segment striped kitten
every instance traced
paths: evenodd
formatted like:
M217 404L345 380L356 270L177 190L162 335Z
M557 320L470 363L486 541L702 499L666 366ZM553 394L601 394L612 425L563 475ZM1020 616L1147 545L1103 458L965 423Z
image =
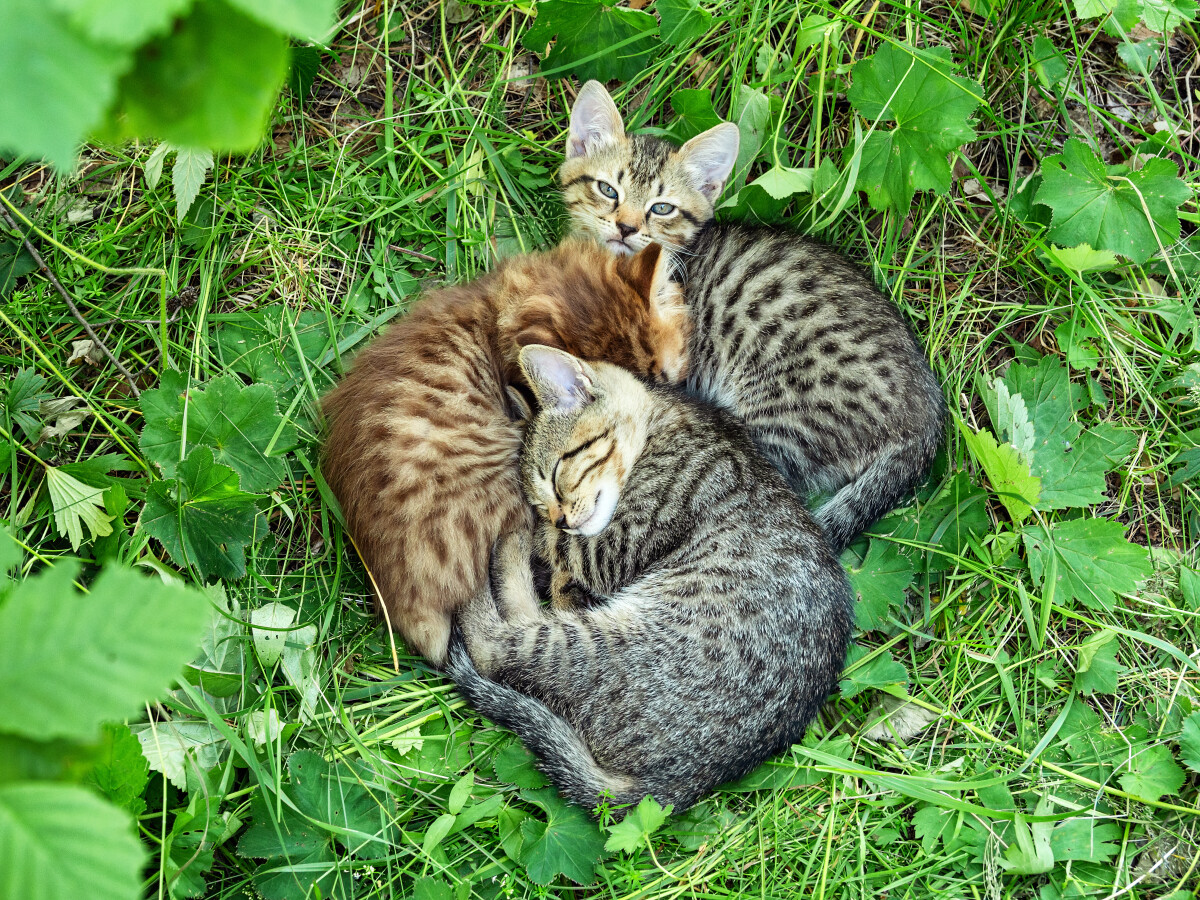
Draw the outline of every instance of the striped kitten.
M684 372L687 322L677 288L667 276L665 257L654 244L633 258L617 259L590 242L566 242L550 252L515 257L474 282L429 293L358 356L352 369L322 403L327 425L322 471L342 508L347 526L374 580L387 619L415 649L437 665L444 661L453 610L485 584L490 551L499 534L527 523L529 512L521 493L517 463L522 431L513 419L511 386L522 384L517 351L527 343L550 344L583 356L623 365L647 377L678 380Z
M542 409L527 431L521 466L525 494L542 515L535 543L556 569L602 599L590 607L544 610L538 603L531 577L529 533L518 530L502 538L498 550L501 612L487 589L465 606L449 650L447 671L476 710L518 734L565 797L590 810L607 794L620 803L635 802L648 793L679 812L719 785L743 774L800 738L838 681L850 638L854 612L846 575L784 479L756 451L738 420L718 408L688 399L674 387L653 387L611 364L587 364L551 348L528 346L520 361Z
M836 552L904 499L926 477L942 437L946 412L942 392L922 351L897 308L877 290L865 272L834 251L785 229L712 223L714 203L733 167L737 146L735 126L718 126L678 148L654 137L626 136L617 107L599 82L587 82L573 107L566 156L560 175L576 234L599 240L613 252L627 254L653 240L676 252L693 325L687 388L741 416L756 443L804 498L830 495L814 514ZM696 141L707 151L697 157Z

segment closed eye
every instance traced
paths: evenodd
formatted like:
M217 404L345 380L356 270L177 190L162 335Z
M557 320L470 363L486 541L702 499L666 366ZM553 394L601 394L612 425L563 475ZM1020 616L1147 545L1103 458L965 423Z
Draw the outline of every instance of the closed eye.
M551 474L551 484L556 500L560 503L562 502L562 498L559 492L558 483L558 474L562 459L561 458L556 461Z
M600 180L596 180L595 185L598 191L604 196L610 199L618 199L618 191L610 184Z
M664 202L657 202L650 206L650 212L656 215L663 216L669 215L676 210L676 206L672 204Z

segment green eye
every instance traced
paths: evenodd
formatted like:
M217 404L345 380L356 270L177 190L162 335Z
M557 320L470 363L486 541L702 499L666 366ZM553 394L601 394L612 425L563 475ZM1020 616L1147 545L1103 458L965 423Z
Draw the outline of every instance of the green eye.
M618 192L613 186L604 181L596 180L596 187L602 195L610 199L618 199Z
M654 204L650 208L650 212L656 215L665 216L675 211L676 207L672 204L664 202L659 202Z

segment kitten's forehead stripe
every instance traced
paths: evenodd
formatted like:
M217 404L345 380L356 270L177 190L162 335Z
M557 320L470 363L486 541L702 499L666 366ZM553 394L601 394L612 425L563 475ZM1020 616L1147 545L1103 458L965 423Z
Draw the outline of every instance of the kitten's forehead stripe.
M643 135L635 135L630 138L631 150L631 180L648 188L656 182L664 165L675 149L671 144L661 139Z

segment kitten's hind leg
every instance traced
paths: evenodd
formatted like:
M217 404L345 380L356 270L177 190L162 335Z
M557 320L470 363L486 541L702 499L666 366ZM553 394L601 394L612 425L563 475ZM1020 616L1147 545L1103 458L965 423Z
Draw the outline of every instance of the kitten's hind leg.
M493 551L492 568L498 579L497 605L503 618L508 621L517 622L540 618L541 612L532 567L532 536L527 529L518 529L501 535Z

